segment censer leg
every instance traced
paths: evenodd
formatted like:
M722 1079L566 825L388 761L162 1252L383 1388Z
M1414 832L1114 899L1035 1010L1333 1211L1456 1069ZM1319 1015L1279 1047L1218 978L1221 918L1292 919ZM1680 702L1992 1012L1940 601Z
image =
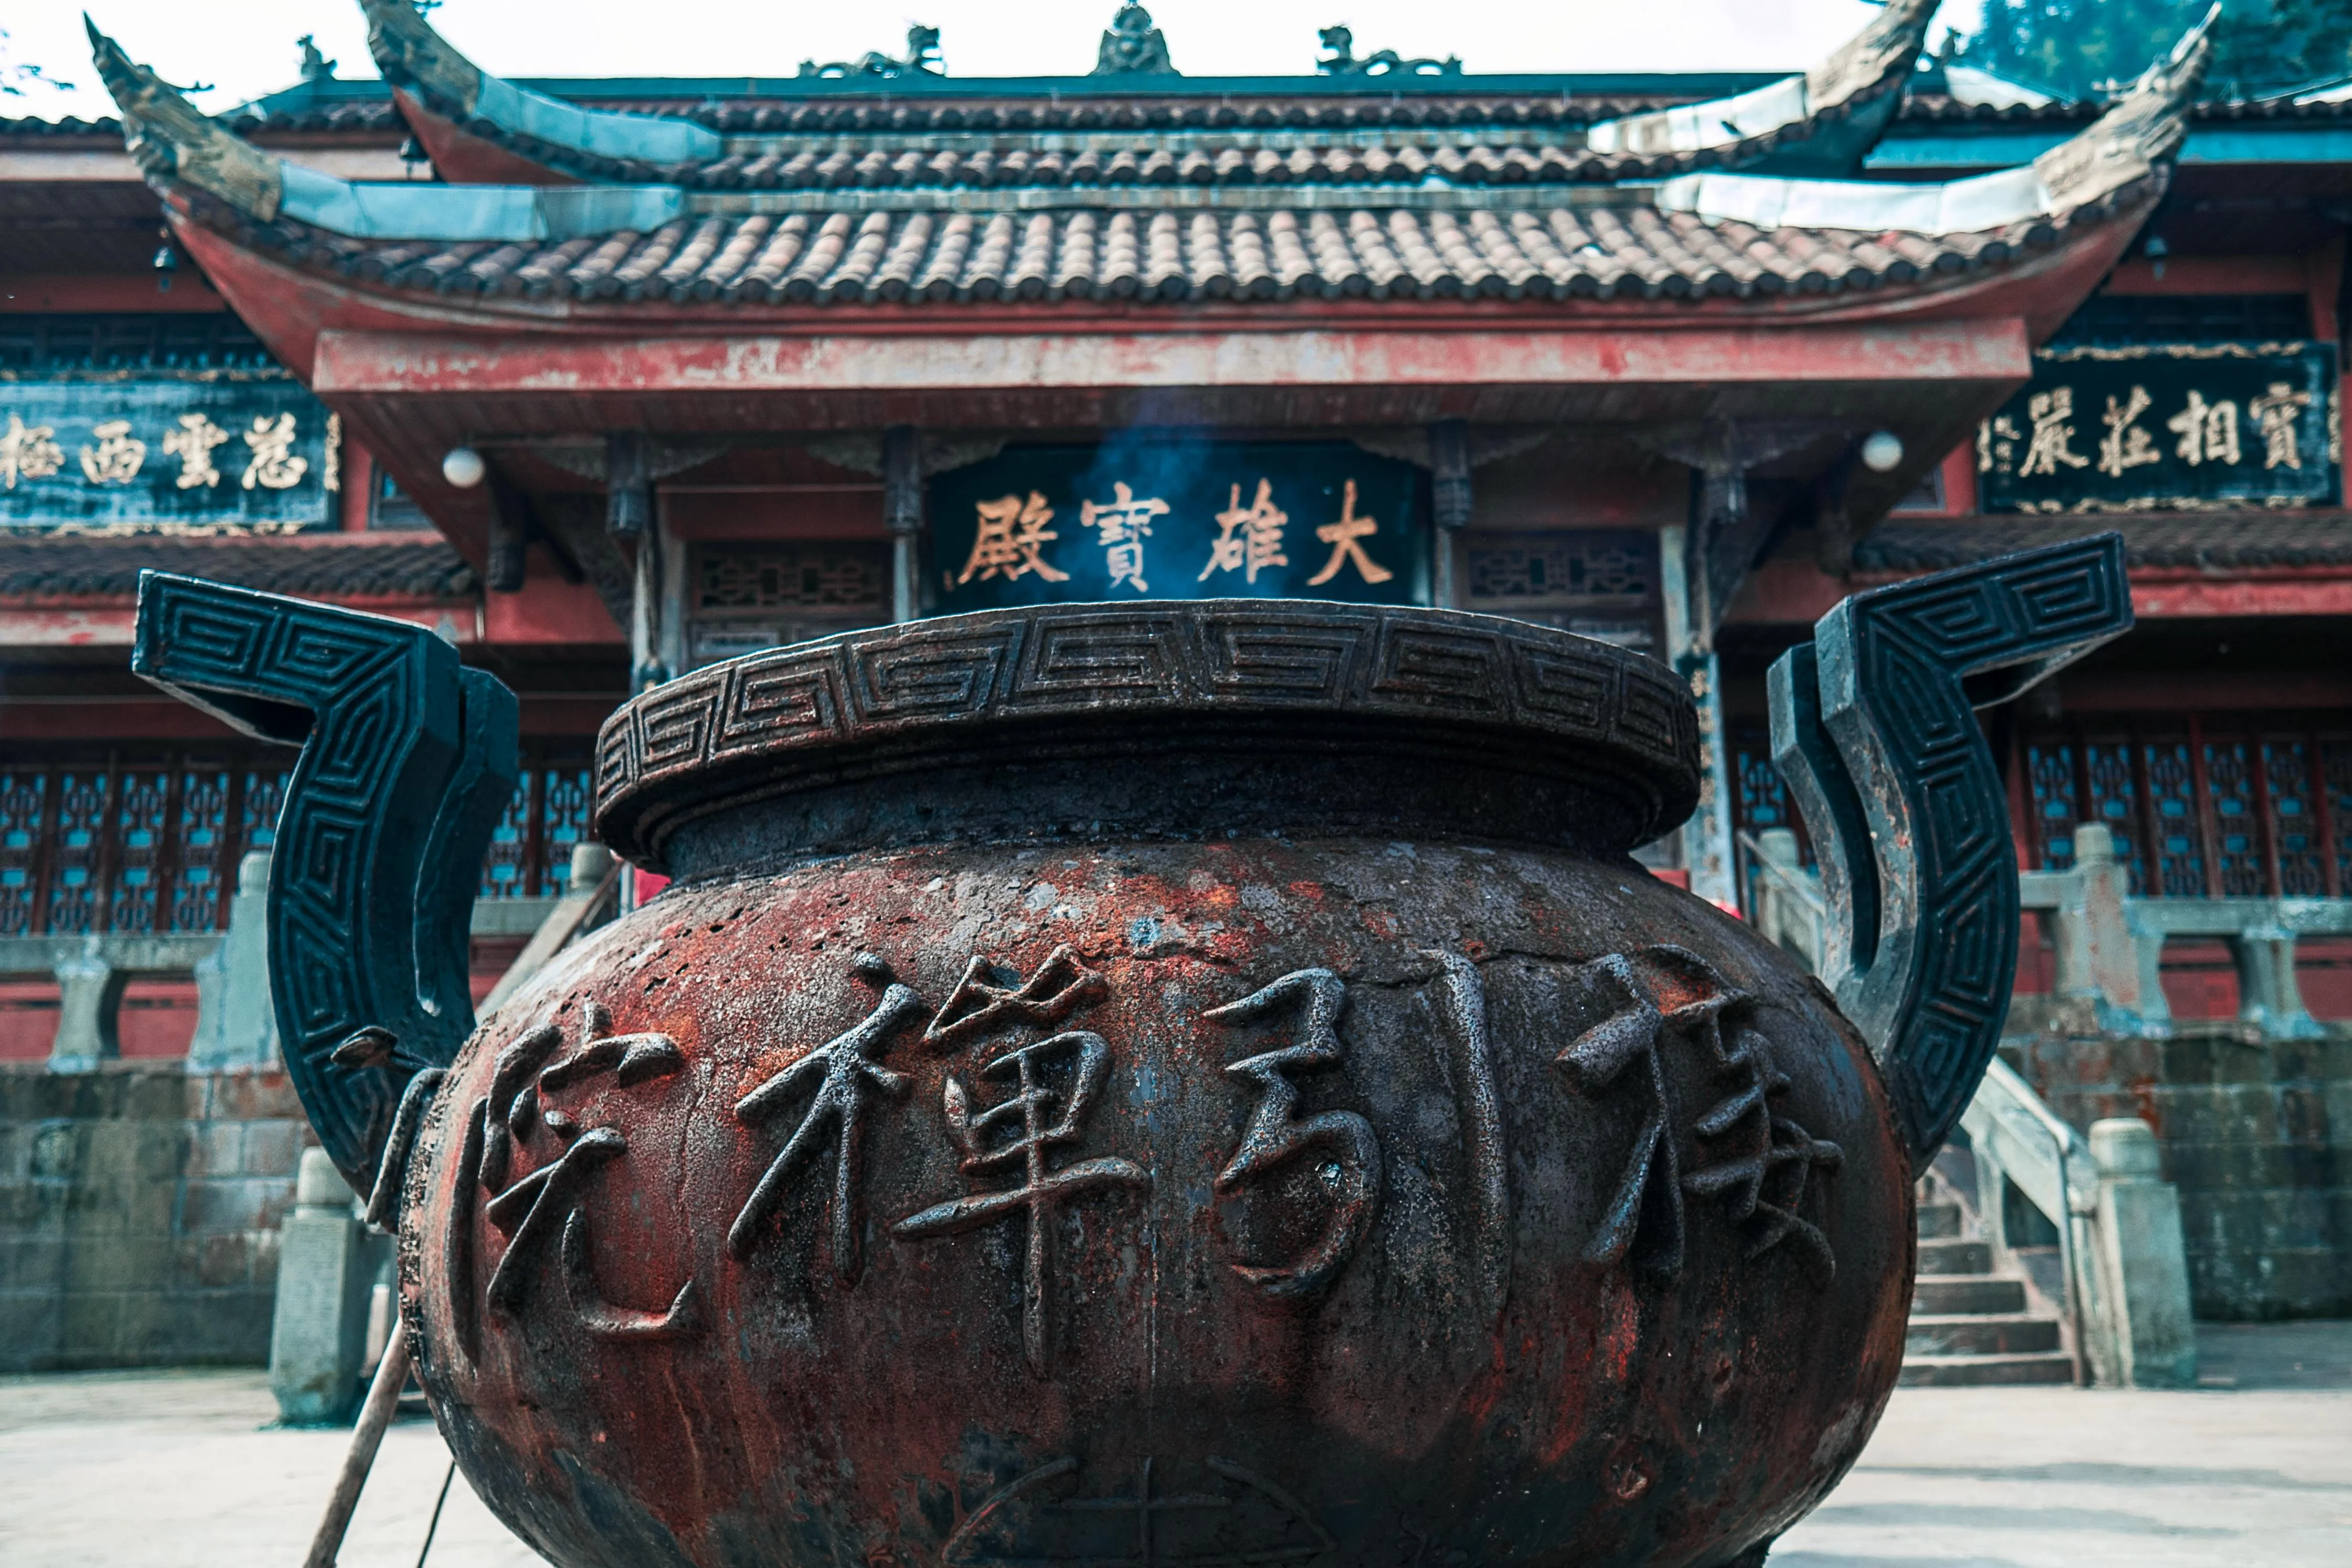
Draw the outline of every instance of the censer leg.
M361 1412L337 1485L305 1559L304 1568L333 1568L352 1515L409 1374L411 1356L405 1322L395 1313L393 1329Z

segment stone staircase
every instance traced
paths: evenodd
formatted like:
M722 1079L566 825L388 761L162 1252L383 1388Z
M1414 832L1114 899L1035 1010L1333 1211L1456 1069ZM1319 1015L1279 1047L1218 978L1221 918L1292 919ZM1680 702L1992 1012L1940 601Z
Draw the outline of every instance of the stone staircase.
M2034 1299L2021 1272L1995 1270L1990 1244L1970 1235L1973 1217L1942 1173L1933 1171L1920 1183L1918 1269L1900 1385L1906 1386L1962 1386L2072 1384L2074 1364L2063 1347L2059 1316Z

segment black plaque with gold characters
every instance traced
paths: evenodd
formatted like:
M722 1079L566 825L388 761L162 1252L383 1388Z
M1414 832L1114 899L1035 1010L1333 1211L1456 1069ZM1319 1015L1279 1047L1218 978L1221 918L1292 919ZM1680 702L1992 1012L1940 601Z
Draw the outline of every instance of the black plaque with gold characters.
M934 545L930 591L937 609L948 612L1052 602L1223 598L1302 598L1383 604L1426 603L1429 547L1423 476L1413 465L1344 443L1226 443L1170 439L1009 448L994 458L935 476L929 491Z
M235 380L158 377L0 381L0 529L155 528L173 531L283 532L333 526L339 479L338 430L328 410L289 376Z
M2340 437L2335 350L2324 342L2263 342L2069 347L2039 351L2032 382L1979 426L1976 448L1980 499L1984 511L2062 513L2165 509L2212 510L2334 505L2339 492Z

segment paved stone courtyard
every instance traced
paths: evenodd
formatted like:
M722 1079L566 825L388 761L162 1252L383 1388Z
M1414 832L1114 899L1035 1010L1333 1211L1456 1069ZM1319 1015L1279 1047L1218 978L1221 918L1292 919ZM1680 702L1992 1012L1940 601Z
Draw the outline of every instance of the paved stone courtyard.
M2009 1389L1911 1389L1898 1393L1871 1448L1843 1486L1773 1552L1772 1568L2340 1568L2352 1561L2352 1322L2206 1327L2200 1334L2206 1387L2181 1393ZM346 1433L271 1429L274 1407L260 1373L85 1374L0 1379L0 1562L11 1568L193 1568L299 1563L346 1444ZM448 1459L433 1426L405 1419L390 1432L341 1562L348 1568L406 1568L415 1563ZM508 1568L539 1562L488 1516L460 1479L452 1488L430 1568Z

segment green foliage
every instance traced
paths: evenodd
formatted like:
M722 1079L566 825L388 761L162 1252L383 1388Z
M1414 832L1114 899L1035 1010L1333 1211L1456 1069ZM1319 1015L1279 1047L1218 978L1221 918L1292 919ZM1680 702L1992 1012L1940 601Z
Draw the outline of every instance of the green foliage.
M1957 57L1979 68L2072 99L2092 99L2136 78L2206 15L2210 0L1987 0L1981 27L1965 40ZM2217 95L2254 94L2352 72L2352 0L2232 0L2217 30L2217 51L2209 78Z
M23 97L28 88L68 89L72 84L47 76L39 66L20 63L16 60L9 35L5 29L0 29L0 96Z

